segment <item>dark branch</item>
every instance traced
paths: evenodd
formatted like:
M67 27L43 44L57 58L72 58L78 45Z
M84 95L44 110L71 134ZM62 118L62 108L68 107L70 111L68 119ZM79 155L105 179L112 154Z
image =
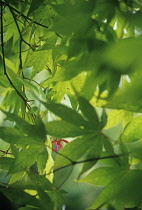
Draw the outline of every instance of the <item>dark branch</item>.
M63 186L70 176L73 170L73 166L70 171L62 183L57 187L56 186L56 190L58 190Z
M51 172L48 174L53 173L54 173L62 169L66 168L70 166L74 166L74 165L83 163L87 162L96 161L103 159L118 158L122 156L126 155L128 154L122 154L118 155L112 155L104 157L92 158L84 160L78 161L74 161L70 159L71 161L71 163L64 166L58 168L54 170L52 171L54 172ZM66 157L65 157L65 158L69 159Z
M30 110L30 106L27 102L27 101L23 96L18 90L13 83L10 78L7 72L6 67L5 59L4 44L3 29L3 16L2 18L3 14L3 9L1 5L1 21L0 19L1 25L1 44L2 54L2 58L3 64L4 74L7 78L10 84L14 89L21 99L24 101L25 105L28 109L29 110Z
M36 24L37 25L42 26L40 27L47 28L48 30L49 27L38 22L33 20L34 19L32 19L21 13L16 9L7 3L7 5L9 8L10 9L11 9L17 13L25 19L30 21ZM59 34L57 33L55 33L58 37L62 38L63 37Z
M32 45L28 43L28 42L23 39L19 26L16 18L15 14L11 8L11 7L8 6L10 11L12 15L17 28L21 41L28 45L33 51Z
M34 79L30 79L25 77L23 73L23 78L27 80L32 81L38 85L40 87L45 90L47 88L45 88L36 81Z
M48 29L49 27L38 22L33 20L34 19L32 19L21 13L16 9L10 5L8 4L7 4L9 8L10 9L11 9L20 15L24 18L40 26Z
M20 44L19 49L20 47L19 58L19 62L20 60L19 66L19 70L21 70L23 65L22 64L22 40L20 40Z
M0 152L1 152L5 154L13 155L13 154L8 152L8 150L6 151L0 150Z

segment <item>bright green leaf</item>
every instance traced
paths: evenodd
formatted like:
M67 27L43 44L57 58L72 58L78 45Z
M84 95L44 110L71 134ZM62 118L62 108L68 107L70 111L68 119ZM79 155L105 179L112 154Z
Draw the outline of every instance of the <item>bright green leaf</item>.
M140 170L130 170L126 171L123 171L117 174L110 184L107 185L99 196L96 200L90 207L91 208L97 209L99 206L109 201L115 200L115 206L119 209L123 208L126 206L130 208L131 208L138 205L141 201L142 186L141 185L142 175L142 171Z
M27 61L25 65L27 66L25 67L33 67L32 73L32 77L33 77L39 72L43 70L48 62L49 50L37 50L39 51L35 51L30 54Z
M136 141L140 139L141 137L142 139L142 126L141 128L142 122L142 117L141 115L136 117L126 126L126 127L123 134L122 134L121 138L123 142L127 143Z
M80 183L84 182L87 183L98 186L104 186L109 184L116 176L121 170L121 168L119 167L111 168L113 167L100 167L94 170L88 175L84 178L78 181Z

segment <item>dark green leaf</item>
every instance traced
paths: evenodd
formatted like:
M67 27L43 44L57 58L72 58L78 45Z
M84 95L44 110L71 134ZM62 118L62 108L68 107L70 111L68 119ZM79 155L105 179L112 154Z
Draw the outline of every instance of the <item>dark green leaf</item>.
M33 139L26 136L19 131L15 128L9 127L0 127L0 138L1 138L5 141L9 143L23 145L31 145L29 144L34 143L37 142Z
M8 112L3 111L6 115L8 120L16 122L16 126L15 127L19 129L22 132L20 133L24 133L28 135L30 139L32 138L34 140L38 142L44 142L46 137L46 131L43 123L39 116L36 117L35 125L30 124L23 119L18 116L15 114ZM13 130L13 135L14 133L14 128ZM17 132L19 132L18 129ZM9 129L10 131L10 128ZM16 133L16 130L15 131ZM7 134L8 136L8 133ZM22 137L22 134L21 135Z
M26 16L28 16L35 12L43 2L43 0L40 1L40 2L37 0L32 0L30 4L30 9L29 7L28 15Z
M81 115L74 110L62 104L48 103L42 102L45 106L46 107L52 112L58 116L63 119L63 120L78 126L84 126L86 125L86 121L83 119Z
M41 186L42 189L47 190L51 190L52 189L52 185L50 181L44 176L37 174L30 172L32 173L28 173L28 174L30 178L33 183L38 185Z
M48 194L49 193L44 191L39 187L37 186L38 195L40 199L40 208L44 210L45 210L47 209L47 205L49 210L53 210L54 208L54 204Z
M85 129L80 126L80 127L69 123L62 120L57 120L59 121L55 121L49 122L45 124L47 132L49 135L59 137L73 137L80 136L91 133L96 133L91 130L89 130Z
M32 144L32 146L30 146L26 149L24 149L20 152L19 153L15 160L14 160L13 164L10 169L9 171L10 175L11 173L15 173L23 171L25 171L31 166L35 163L38 157L38 156L42 150L42 148L43 146L36 145Z
M36 196L33 196L25 192L23 191L25 190L21 190L17 188L17 189L10 187L8 189L6 188L0 188L0 191L10 200L18 204L23 205L29 205L39 207L40 205L39 206L39 201L34 197Z
M13 158L5 157L0 157L0 169L7 170L9 170L11 166L13 163L14 159Z
M79 106L80 110L81 110L84 117L88 121L88 125L86 125L92 129L99 130L100 126L100 125L97 113L95 109L85 98L81 97L78 98Z

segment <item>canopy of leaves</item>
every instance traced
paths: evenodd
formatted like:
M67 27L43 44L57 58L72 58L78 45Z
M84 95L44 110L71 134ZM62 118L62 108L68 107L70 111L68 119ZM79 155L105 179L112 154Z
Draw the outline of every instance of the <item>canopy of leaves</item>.
M9 200L17 205L16 209L22 210L26 209L57 210L68 209L70 203L66 201L66 195L64 190L70 192L70 187L64 188L66 182L72 172L68 170L77 167L76 184L83 183L94 185L94 192L98 192L96 186L101 186L98 196L87 203L87 199L83 207L73 205L73 209L115 209L120 210L133 208L138 209L142 202L142 122L142 84L141 80L142 74L142 61L141 57L142 51L142 0L40 0L0 0L0 131L0 190Z

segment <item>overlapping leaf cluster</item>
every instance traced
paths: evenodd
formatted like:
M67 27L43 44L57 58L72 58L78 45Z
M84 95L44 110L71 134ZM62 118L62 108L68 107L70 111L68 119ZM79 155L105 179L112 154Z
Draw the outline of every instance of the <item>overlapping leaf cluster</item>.
M1 42L0 56L0 94L1 98L0 143L0 173L5 175L0 180L0 190L10 200L20 205L19 209L62 209L64 202L62 193L58 188L58 180L53 175L67 167L82 166L77 179L78 183L87 183L97 186L103 186L100 194L90 207L84 208L100 209L104 206L110 208L121 210L125 208L138 208L141 204L142 184L142 126L141 89L142 63L141 59L142 49L142 25L141 21L142 13L142 4L140 0L123 1L115 0L71 0L67 1L61 0L27 0L23 1L15 0L0 0L0 7L1 25L0 32ZM57 140L66 137L70 142L58 152L52 148L52 139Z

